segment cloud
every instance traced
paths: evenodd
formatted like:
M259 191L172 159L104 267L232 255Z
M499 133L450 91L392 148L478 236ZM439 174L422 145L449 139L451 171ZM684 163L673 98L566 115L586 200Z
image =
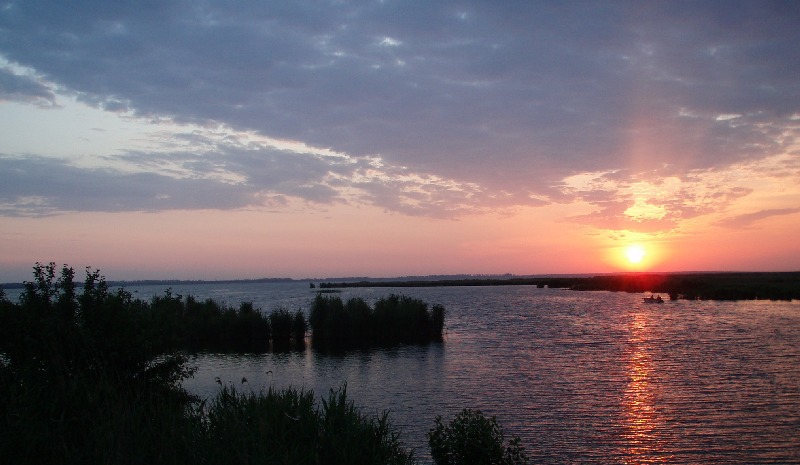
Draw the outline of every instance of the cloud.
M15 73L9 68L5 67L0 67L0 102L5 101L12 101L31 104L43 107L52 107L56 105L56 98L54 93L49 87L33 77L22 75Z
M595 208L591 213L569 216L567 221L602 229L656 234L674 231L679 227L682 221L723 211L734 202L753 193L752 189L735 180L735 173L720 173L697 170L686 173L682 177L666 176L667 170L655 170L645 176L632 177L616 172L584 173L566 179L562 189L566 196L571 196L574 202L582 202Z
M487 209L492 199L478 199L479 187L432 176L415 174L406 168L387 165L378 157L355 158L327 150L262 138L250 133L241 133L225 128L203 128L188 126L180 132L169 131L151 135L150 150L132 150L96 157L87 165L81 157L74 161L50 157L0 155L0 169L4 174L4 182L0 189L0 216L46 216L78 211L154 211L184 209L210 209L273 208L286 207L292 200L323 207L338 203L358 202L377 205L391 211L436 217L448 217Z
M287 157L273 153L243 151L195 160L247 177L245 185L151 174L146 181L152 188L194 183L218 189L231 206L247 204L257 192L272 191L316 202L344 201L347 182L358 198L405 213L447 216L484 208L505 208L571 199L560 187L564 179L580 173L615 172L628 186L655 169L664 177L681 178L692 172L715 170L785 152L797 140L800 93L795 77L800 75L800 6L795 2L685 3L510 3L461 2L457 8L437 3L295 2L193 2L78 2L30 0L10 3L0 13L0 53L95 107L203 125L211 123L348 154L354 166L337 164L311 156ZM658 224L668 228L691 213L685 200L651 200L647 203L666 212ZM604 215L644 225L656 220L639 221L623 215L638 200L630 194L623 203L610 202L592 220ZM26 97L50 98L43 89L22 81L5 85ZM359 178L378 157L390 175ZM140 192L138 201L155 209L159 203ZM162 204L198 204L201 197ZM190 160L173 160L186 168ZM582 192L580 198L603 193Z
M732 229L741 229L753 227L755 223L768 218L779 216L791 215L800 213L800 208L783 208L779 209L766 209L755 212L744 214L721 220L715 223L716 225Z
M145 172L135 173L116 172L103 169L84 169L72 166L62 160L30 157L24 159L0 157L0 167L4 174L4 181L0 190L0 213L4 216L44 216L74 211L156 211L172 209L229 209L243 206L252 202L252 193L241 186L203 179L178 179L168 176Z

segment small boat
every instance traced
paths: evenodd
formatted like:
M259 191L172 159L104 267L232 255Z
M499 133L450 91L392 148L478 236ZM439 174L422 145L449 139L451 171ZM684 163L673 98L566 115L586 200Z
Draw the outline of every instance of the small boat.
M646 303L663 303L664 301L660 295L656 296L651 296L643 298L643 302Z

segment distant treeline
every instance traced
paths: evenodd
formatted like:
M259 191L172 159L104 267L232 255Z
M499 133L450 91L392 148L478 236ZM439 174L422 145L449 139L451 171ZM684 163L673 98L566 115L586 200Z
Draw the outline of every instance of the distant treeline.
M668 294L672 299L733 300L752 300L756 299L779 300L800 299L800 272L732 272L725 273L632 273L586 277L525 277L502 279L461 279L430 281L382 281L336 282L320 283L320 288L383 287L481 286L526 285L532 286L576 290L606 291L640 293L647 292Z
M239 283L243 284L256 283L282 283L305 282L309 280L297 280L290 278L261 278L257 279L221 280L191 280L169 279L160 280L156 279L151 280L107 281L107 286L112 287L141 286L179 286L203 284L224 284ZM11 282L0 284L0 288L9 289L20 289L25 288L25 282ZM82 284L78 281L75 286L80 287Z

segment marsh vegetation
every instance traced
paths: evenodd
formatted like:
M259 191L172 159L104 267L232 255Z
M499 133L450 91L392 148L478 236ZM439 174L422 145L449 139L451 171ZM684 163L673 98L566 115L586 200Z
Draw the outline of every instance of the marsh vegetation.
M345 386L319 401L314 392L293 389L257 391L246 390L245 378L241 387L222 386L215 397L201 400L184 391L180 383L194 373L183 350L201 348L263 349L271 329L274 344L284 344L305 336L307 323L301 312L279 310L266 317L246 303L235 309L167 293L144 303L122 290L111 291L99 272L88 269L80 294L72 268L62 267L59 275L53 263L34 267L34 281L25 283L25 291L17 304L0 295L0 456L10 463L85 464L89 463L262 464L415 464L413 453L403 447L398 431L391 425L388 413L372 416L363 414L347 396ZM371 307L359 300L342 304L334 299L318 299L315 316L326 315L317 328L347 332L349 341L370 333L369 340L386 337L395 342L441 339L445 309L436 306L429 312L424 302L392 296ZM347 324L334 323L338 314L324 313L332 308L370 317L346 319ZM389 331L389 326L411 324L411 328ZM497 423L486 423L494 435ZM437 438L449 433L438 431Z
M443 341L445 310L440 304L430 308L426 302L411 297L392 295L379 299L372 307L362 298L352 298L344 302L340 297L318 294L312 304L309 320L312 331L312 345L321 348L344 348L393 345L404 343L409 344Z

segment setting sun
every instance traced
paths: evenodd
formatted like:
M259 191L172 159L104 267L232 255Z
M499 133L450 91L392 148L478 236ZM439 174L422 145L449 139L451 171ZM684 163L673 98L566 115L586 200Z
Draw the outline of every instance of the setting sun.
M636 264L640 263L646 254L644 248L639 245L633 245L625 248L625 256L629 263Z

